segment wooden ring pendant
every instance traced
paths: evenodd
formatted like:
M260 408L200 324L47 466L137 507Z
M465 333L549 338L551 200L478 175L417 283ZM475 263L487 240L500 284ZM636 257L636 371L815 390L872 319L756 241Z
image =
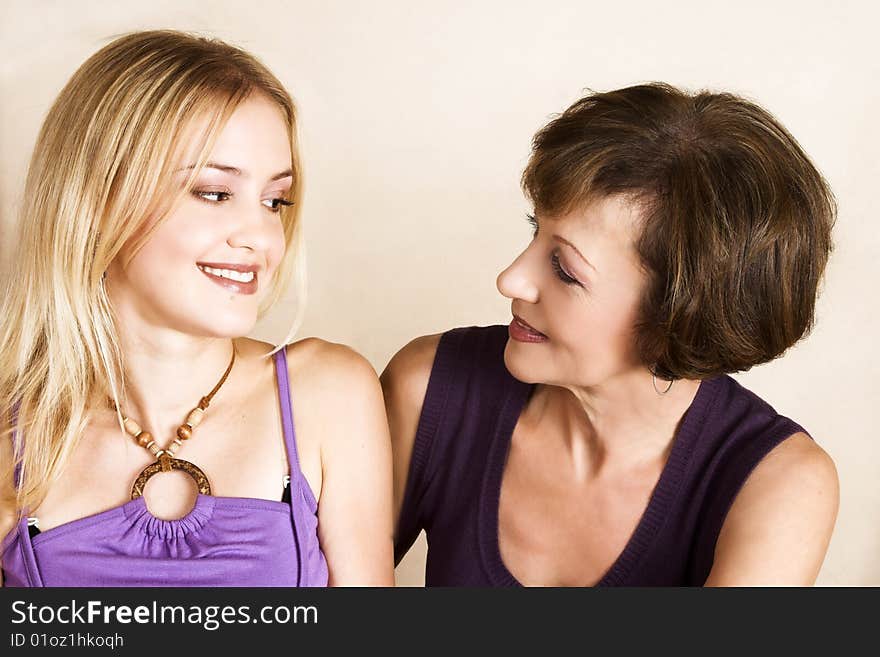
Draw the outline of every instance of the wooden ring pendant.
M153 476L160 472L167 472L173 470L180 470L189 475L195 482L199 493L205 495L211 495L211 488L208 479L202 470L192 463L185 460L173 458L163 454L160 459L144 468L133 484L131 492L131 500L137 499L142 496L146 484Z

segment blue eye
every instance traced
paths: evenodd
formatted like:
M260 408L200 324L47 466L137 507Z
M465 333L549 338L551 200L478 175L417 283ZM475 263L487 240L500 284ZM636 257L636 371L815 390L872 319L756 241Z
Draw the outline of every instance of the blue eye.
M554 271L559 279L566 284L573 285L581 285L580 281L568 274L562 266L558 253L555 250L551 255L551 264Z

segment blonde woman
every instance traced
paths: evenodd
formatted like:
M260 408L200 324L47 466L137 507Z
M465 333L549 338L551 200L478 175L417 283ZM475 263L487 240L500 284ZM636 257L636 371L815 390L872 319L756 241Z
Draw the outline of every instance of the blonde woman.
M302 173L297 154L295 106L280 82L248 53L223 43L166 30L125 35L96 53L76 72L53 105L40 132L28 174L13 271L0 314L0 402L4 411L2 563L6 586L257 586L386 585L393 583L389 438L380 388L372 367L351 349L312 338L277 347L244 337L279 297L292 276L302 301L299 206Z

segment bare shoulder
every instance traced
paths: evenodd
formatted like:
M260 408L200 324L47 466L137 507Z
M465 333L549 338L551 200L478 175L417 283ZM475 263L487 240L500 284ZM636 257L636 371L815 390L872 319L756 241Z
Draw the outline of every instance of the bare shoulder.
M441 334L434 334L416 338L403 347L393 356L380 377L388 422L392 447L394 488L393 509L394 517L398 518L402 504L419 420Z
M348 419L355 421L373 408L382 406L381 390L376 372L368 360L348 346L312 337L301 339L283 347L286 357L289 383L294 406L298 435L330 436L332 427L342 426ZM272 344L248 338L236 339L236 347L240 354L268 377L274 386L274 369L271 358L266 358L275 348ZM334 423L328 423L327 418L334 418Z
M707 584L722 585L809 585L815 582L825 556L835 524L839 505L839 484L837 470L831 457L805 433L799 432L782 441L761 460L751 473L733 502L719 534L715 552L715 562Z
M805 433L799 431L781 442L760 461L743 487L743 493L748 489L763 492L788 489L790 486L798 489L812 488L823 491L827 497L835 497L838 486L838 477L836 467L829 454Z
M805 530L826 534L826 544L835 523L839 504L839 481L836 467L830 455L805 433L799 432L782 441L759 462L743 486L731 510L735 519L745 519L736 513L742 509L742 516L762 516L772 521L779 513L796 514L800 517Z
M350 439L353 432L361 435L360 429L368 423L371 427L379 417L387 435L387 426L381 389L376 372L368 360L350 347L317 338L306 338L286 346L289 375L294 402L299 409L298 422L320 436L320 442L324 447L338 440L344 442Z
M388 363L380 378L386 400L417 405L420 410L424 399L439 342L442 334L433 334L415 338L398 351Z
M364 386L371 387L377 379L375 370L367 359L348 346L313 337L301 339L285 346L286 357L291 383L299 387L312 389L326 385L343 392L351 387ZM240 338L235 341L237 352L246 359L255 361L261 358L269 365L267 357L275 348L272 344L249 338Z
M377 385L378 378L375 370L368 360L352 348L342 344L330 342L319 338L309 337L287 345L286 349L288 364L288 369L292 379L320 389L331 388L340 394L366 388L371 389Z
M387 585L393 581L391 553L391 456L387 422L378 376L369 361L350 347L317 338L306 338L286 346L294 405L299 408L297 431L312 436L319 448L321 484L318 499L318 535L328 565L330 585L370 584Z
M803 523L819 531L827 531L829 537L835 521L839 502L839 482L836 467L830 455L805 433L799 432L782 441L759 462L748 478L734 501L726 522L732 525L764 519L772 523L782 514L797 514Z

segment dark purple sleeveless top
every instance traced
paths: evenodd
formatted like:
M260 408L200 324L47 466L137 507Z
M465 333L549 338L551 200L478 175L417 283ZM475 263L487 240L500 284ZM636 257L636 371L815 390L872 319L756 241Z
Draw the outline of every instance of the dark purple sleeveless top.
M424 528L428 543L426 582L428 586L515 586L520 584L502 562L498 540L498 513L502 475L514 427L535 386L515 380L504 365L503 354L508 337L507 326L458 328L443 334L438 345L416 435L398 528L395 556L399 561ZM776 413L773 408L726 375L703 381L676 432L671 452L641 518L623 551L597 584L601 586L698 586L704 583L712 566L717 538L732 501L757 463L784 439L804 430L797 423Z
M274 360L284 437L290 471L290 503L264 499L198 495L194 508L183 519L161 520L150 514L142 497L106 511L54 527L30 537L25 516L2 542L2 562L5 586L103 586L126 587L157 586L326 586L328 579L327 565L317 538L317 502L299 467L289 387L285 348L275 353Z

